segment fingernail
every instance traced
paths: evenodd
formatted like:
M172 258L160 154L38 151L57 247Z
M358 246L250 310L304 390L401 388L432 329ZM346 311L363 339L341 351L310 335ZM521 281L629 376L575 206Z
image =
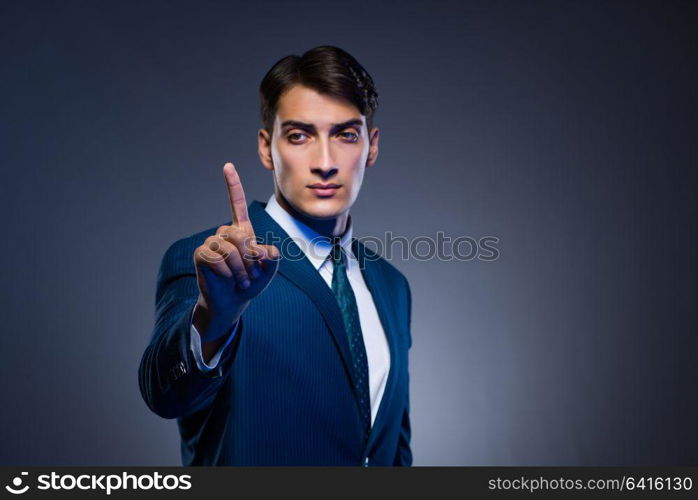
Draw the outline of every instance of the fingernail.
M247 289L250 285L250 283L248 279L244 279L241 284L241 286L243 289Z

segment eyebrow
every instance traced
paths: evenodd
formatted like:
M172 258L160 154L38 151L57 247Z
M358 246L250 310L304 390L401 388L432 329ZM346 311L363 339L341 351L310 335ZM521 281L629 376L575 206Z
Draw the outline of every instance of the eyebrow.
M290 128L298 128L314 134L317 130L314 124L307 123L295 120L287 120L281 123L281 129ZM358 118L355 118L333 125L329 133L334 133L349 127L356 127L360 129L363 124L362 120Z

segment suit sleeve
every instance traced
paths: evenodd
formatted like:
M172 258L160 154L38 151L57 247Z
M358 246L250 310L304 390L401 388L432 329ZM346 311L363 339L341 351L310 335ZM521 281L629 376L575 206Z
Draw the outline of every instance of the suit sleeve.
M198 369L202 372L209 372L217 367L219 361L222 355L235 336L239 322L239 321L234 324L233 331L229 335L224 345L219 348L218 350L209 361L208 363L204 361L203 356L201 338L199 333L193 323L193 317L196 309L195 305L190 321L192 322L190 331L191 343L191 349Z
M401 427L396 456L394 462L394 466L411 466L413 461L410 443L411 439L411 427L409 411L409 370L407 370L407 387L402 418ZM409 287L409 283L405 280L407 293L408 329L408 351L412 344L411 331L411 292Z
M143 399L152 411L163 418L177 418L186 416L211 406L228 372L244 327L242 317L238 322L233 340L223 353L216 367L210 371L203 372L198 369L191 347L191 316L199 294L192 255L194 248L184 240L179 240L168 249L163 258L158 275L155 304L155 324L151 339L142 357L139 368L139 386Z

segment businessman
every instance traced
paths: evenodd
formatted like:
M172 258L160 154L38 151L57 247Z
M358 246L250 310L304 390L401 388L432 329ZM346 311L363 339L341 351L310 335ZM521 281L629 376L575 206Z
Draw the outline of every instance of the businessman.
M380 130L372 125L378 97L371 76L350 54L336 47L323 46L279 60L264 77L260 86L262 126L258 133L259 160L272 175L274 191L267 202L247 202L239 173L231 162L222 167L231 205L232 221L177 241L166 250L158 274L154 331L139 366L139 388L148 407L161 417L178 420L183 465L286 465L411 466L408 355L411 344L411 295L407 280L396 268L353 237L354 231L350 210L357 199L366 169L376 163Z

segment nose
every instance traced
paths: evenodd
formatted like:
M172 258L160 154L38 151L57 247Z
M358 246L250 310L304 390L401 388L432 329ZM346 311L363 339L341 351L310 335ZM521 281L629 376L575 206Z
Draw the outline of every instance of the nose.
M320 175L323 179L327 179L336 173L337 169L334 163L330 148L330 142L327 140L319 140L311 166L311 171L315 174Z

